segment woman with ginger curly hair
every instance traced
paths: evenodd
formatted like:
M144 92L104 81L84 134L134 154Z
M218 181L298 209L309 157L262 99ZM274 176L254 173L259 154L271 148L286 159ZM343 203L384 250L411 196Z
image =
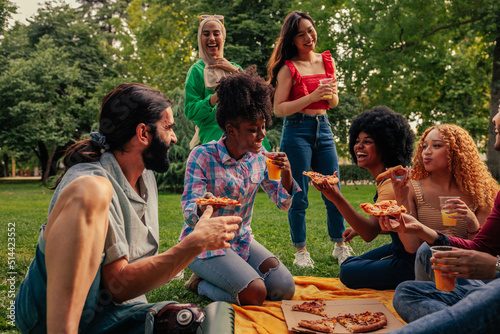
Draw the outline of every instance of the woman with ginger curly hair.
M423 224L444 234L467 239L473 239L478 233L492 209L495 198L499 190L499 186L488 170L486 165L481 159L476 145L473 139L466 130L456 125L448 124L432 126L426 130L419 141L413 162L410 191L408 197L408 211ZM460 196L459 200L447 200L448 204L443 206L447 213L457 215L457 226L443 226L439 196ZM402 239L407 251L411 253L416 252L422 241L413 235Z

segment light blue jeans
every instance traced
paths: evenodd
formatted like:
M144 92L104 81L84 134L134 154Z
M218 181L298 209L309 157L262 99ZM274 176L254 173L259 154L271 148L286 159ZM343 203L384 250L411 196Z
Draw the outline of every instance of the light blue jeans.
M297 248L306 246L306 210L308 206L308 197L309 178L301 173L311 169L322 174L330 175L339 170L337 153L333 136L327 114L313 116L302 113L298 113L284 118L280 147L281 151L286 153L290 162L293 177L303 191L294 195L288 214L291 236L293 244ZM327 225L330 241L339 242L343 241L342 234L345 229L344 219L335 205L321 194L327 210Z
M198 294L203 295L214 301L223 301L239 305L237 294L247 287L249 283L256 279L263 279L267 290L267 295L266 300L279 301L286 299L292 299L295 291L295 285L293 277L287 268L280 261L278 266L270 269L267 273L261 273L258 268L267 258L276 258L272 253L254 239L251 244L249 256L247 262L232 250L228 248L225 255L202 259L196 258L190 263L189 267L192 271L203 279L199 284L198 289Z
M163 302L154 304L138 303L119 305L114 304L109 293L100 287L100 268L89 291L87 297L79 324L79 333L144 333L149 310L153 308L158 311L164 306L173 302ZM15 298L16 316L16 325L19 331L24 334L28 333L35 334L47 333L46 310L47 275L45 261L45 240L41 237L33 260Z

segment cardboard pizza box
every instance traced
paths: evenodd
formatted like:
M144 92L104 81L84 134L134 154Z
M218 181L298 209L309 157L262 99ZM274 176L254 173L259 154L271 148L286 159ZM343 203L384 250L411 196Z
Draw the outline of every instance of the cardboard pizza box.
M387 325L383 328L369 333L386 333L392 330L402 327L404 324L393 314L377 299L357 299L353 300L325 301L325 310L328 316L332 317L348 313L354 314L368 311L373 312L383 312L387 318ZM319 332L297 326L300 320L314 320L321 319L321 316L299 311L292 311L292 305L301 303L305 301L302 301L283 300L281 305L287 326L289 331L303 333L311 333L315 334ZM333 333L350 333L347 329L337 322Z

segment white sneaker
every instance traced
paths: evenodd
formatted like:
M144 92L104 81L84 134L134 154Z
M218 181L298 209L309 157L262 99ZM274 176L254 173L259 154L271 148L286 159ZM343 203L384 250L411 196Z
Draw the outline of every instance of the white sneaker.
M296 265L301 268L314 268L314 261L310 258L310 253L304 250L302 250L295 253L295 258L293 264Z
M337 246L337 244L335 244L334 249L332 253L332 256L338 259L338 263L341 264L350 256L355 254L351 246L346 245L342 246Z

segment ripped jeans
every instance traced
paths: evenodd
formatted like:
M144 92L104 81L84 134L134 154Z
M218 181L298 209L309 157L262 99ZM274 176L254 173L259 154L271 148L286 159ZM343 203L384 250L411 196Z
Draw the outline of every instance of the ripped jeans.
M278 266L270 269L267 273L261 273L258 268L267 258L275 258L275 256L263 246L254 239L251 244L248 260L246 261L232 250L228 248L225 255L204 259L195 258L190 264L189 267L194 273L203 278L198 287L198 293L207 297L214 301L224 301L239 305L237 297L239 293L243 290L255 279L263 279L267 290L267 295L266 300L277 301L292 299L295 291L295 285L293 277L287 268L280 261Z

